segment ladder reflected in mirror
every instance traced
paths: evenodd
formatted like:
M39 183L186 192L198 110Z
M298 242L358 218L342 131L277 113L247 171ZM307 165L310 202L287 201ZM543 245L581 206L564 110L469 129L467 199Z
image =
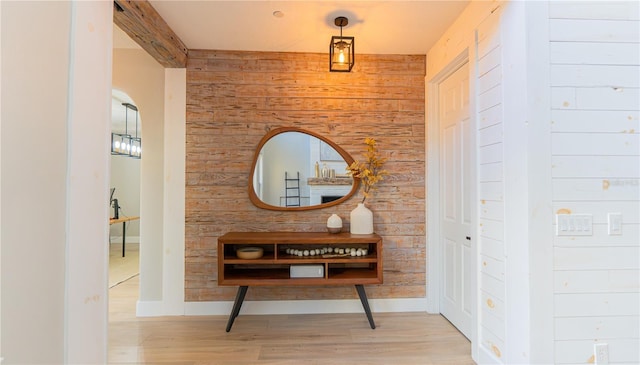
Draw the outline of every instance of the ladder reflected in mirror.
M285 172L285 207L300 207L300 181L299 172L296 173L296 177L294 178L289 177L288 172Z

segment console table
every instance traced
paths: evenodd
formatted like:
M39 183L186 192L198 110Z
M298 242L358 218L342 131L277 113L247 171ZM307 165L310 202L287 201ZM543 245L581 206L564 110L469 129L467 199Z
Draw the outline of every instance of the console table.
M127 222L140 219L140 217L138 216L130 216L128 217L111 218L110 217L109 222L110 225L118 223L123 223L123 230L122 253L122 257L125 257L125 253L126 233L126 222Z
M229 332L240 310L249 286L343 285L355 285L358 294L371 328L376 329L363 284L383 284L382 251L382 238L376 234L353 235L349 233L332 234L321 232L230 232L218 238L218 286L239 286L226 329ZM242 259L237 256L237 251L244 247L256 247L263 250L262 257L251 259ZM299 277L290 275L293 269L313 267L318 273L308 276ZM348 248L366 250L366 254L356 256L333 251ZM291 251L314 251L319 253L299 256ZM330 248L331 252L323 252Z

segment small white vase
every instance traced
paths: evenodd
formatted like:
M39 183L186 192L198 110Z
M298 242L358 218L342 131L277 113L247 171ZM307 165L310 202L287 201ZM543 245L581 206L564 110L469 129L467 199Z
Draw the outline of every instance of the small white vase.
M351 234L371 234L374 232L373 227L373 215L371 211L362 203L358 203L357 207L351 211L350 216L350 230Z
M327 223L327 228L330 233L339 233L342 229L342 220L337 214L333 214L328 218Z

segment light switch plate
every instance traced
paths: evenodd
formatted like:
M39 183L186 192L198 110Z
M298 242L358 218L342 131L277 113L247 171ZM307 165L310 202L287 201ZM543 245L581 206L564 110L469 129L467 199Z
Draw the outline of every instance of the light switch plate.
M608 213L608 234L611 235L622 235L622 214L620 213Z
M556 234L559 236L588 236L593 234L593 218L591 214L556 214Z

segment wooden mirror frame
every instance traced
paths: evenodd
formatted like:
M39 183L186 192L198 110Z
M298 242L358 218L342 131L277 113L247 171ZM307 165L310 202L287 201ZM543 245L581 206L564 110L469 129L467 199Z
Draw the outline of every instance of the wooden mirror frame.
M321 209L337 205L349 199L357 192L360 182L358 178L353 178L353 182L351 190L344 196L331 202L309 206L291 207L274 206L263 202L256 194L253 183L255 170L259 155L264 145L272 138L277 135L287 132L296 132L306 134L316 138L326 143L330 146L343 158L347 165L350 165L355 161L345 150L332 141L316 133L306 130L294 127L281 127L269 131L260 141L255 151L250 171L248 189L249 198L254 205L263 209L279 211L299 211Z

